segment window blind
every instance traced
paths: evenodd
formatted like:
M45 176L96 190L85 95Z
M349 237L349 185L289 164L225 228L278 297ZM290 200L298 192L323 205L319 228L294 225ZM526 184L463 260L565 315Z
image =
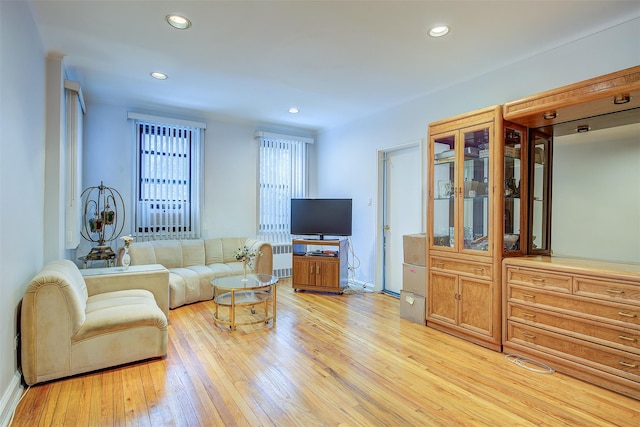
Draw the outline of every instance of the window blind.
M80 84L70 80L65 80L66 124L65 128L66 136L66 191L65 214L65 249L76 249L80 243L80 236L82 212L81 193L83 131L83 117L85 110L85 105Z
M307 143L310 139L293 139L265 134L259 134L259 182L258 201L259 211L258 238L273 243L290 243L291 239L290 228L290 206L292 198L302 198L307 196Z
M202 168L202 150L203 128L178 124L161 123L138 118L134 120L137 145L135 233L138 241L165 239L191 239L200 237L200 219Z

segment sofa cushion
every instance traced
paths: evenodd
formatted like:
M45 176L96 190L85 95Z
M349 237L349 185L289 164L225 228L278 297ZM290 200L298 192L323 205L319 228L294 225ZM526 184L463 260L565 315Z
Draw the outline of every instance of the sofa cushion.
M247 241L247 238L224 238L220 240L222 241L223 263L237 262L236 255L235 257L236 252L244 246Z
M135 264L139 265L146 264L157 264L155 250L151 242L137 242L130 247L129 252L132 259L135 259Z
M234 269L233 271L230 265L230 264L219 263L216 263L212 264L208 264L207 266L212 272L214 276L215 277L219 277L234 274Z
M169 269L170 275L169 280L170 308L175 308L185 304L189 304L200 300L200 278L196 272L187 268L175 268Z
M216 264L220 264L224 262L223 260L222 239L206 239L204 243L205 245L205 252L206 256L205 261L205 265Z
M187 268L192 271L198 275L199 279L199 300L205 300L213 298L213 291L211 281L215 276L214 271L208 267L204 265L200 265L196 266L192 266Z
M162 240L160 241L155 241L151 242L155 250L156 262L163 265L167 269L183 267L183 254L181 241L177 240ZM136 263L140 263L137 260Z
M182 267L199 266L205 265L205 251L204 240L200 239L195 239L193 240L181 240L182 248Z
M89 297L87 301L86 320L84 324L71 339L73 343L100 335L143 326L152 326L165 331L168 326L166 317L155 301L153 294L147 290L137 289L128 290L109 292Z

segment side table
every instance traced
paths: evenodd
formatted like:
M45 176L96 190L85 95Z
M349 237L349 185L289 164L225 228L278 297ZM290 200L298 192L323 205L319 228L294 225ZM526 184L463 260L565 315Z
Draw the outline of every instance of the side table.
M240 275L227 276L216 278L211 281L213 288L215 310L213 318L214 322L229 326L232 331L236 329L236 325L248 325L262 323L269 323L272 319L274 326L276 321L276 284L278 280L277 276L248 274L246 276ZM237 307L249 307L254 317L252 321L236 322L236 311ZM219 311L220 306L228 307L229 313L229 319L221 319ZM254 308L259 305L263 305L263 313L258 314Z

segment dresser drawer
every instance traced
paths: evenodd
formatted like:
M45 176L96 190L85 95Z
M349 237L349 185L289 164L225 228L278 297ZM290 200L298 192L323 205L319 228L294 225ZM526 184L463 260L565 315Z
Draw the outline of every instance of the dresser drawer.
M574 294L614 301L618 301L630 304L636 304L640 305L640 286L619 281L609 280L602 280L588 277L576 276L574 279Z
M508 283L511 283L558 291L563 292L570 293L572 289L572 277L540 270L531 270L520 268L508 268L506 274L506 279Z
M623 327L626 325L633 327L640 325L640 307L621 304L572 296L568 296L553 292L547 292L531 288L509 285L507 298L509 302L520 302L537 306L541 308L546 308L558 309L567 314L585 318L599 318L607 322Z
M640 330L603 325L602 323L539 309L535 307L529 307L510 303L507 308L507 312L508 319L531 325L550 329L560 333L566 333L574 335L581 334L579 338L591 341L607 346L634 353L640 354Z
M446 258L436 257L430 257L429 264L430 262L430 268L442 271L490 280L492 280L492 268L491 264L486 264L478 262L468 261L454 260Z
M507 339L512 342L560 357L637 382L640 381L640 355L614 349L538 328L532 327L514 322L508 322Z

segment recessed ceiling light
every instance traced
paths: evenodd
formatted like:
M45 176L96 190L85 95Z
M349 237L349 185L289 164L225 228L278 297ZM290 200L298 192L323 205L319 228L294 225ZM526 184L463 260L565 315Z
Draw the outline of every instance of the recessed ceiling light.
M450 30L448 26L435 26L429 30L429 35L432 37L441 37L447 34Z
M154 78L160 80L164 80L168 78L169 77L165 74L161 72L151 72L150 75Z
M299 109L295 107L293 107L288 110L289 112L290 113L295 114L299 113Z
M192 25L191 24L190 20L185 17L184 17L180 15L172 14L166 16L166 19L169 24L170 25L175 28L183 30L188 28Z

